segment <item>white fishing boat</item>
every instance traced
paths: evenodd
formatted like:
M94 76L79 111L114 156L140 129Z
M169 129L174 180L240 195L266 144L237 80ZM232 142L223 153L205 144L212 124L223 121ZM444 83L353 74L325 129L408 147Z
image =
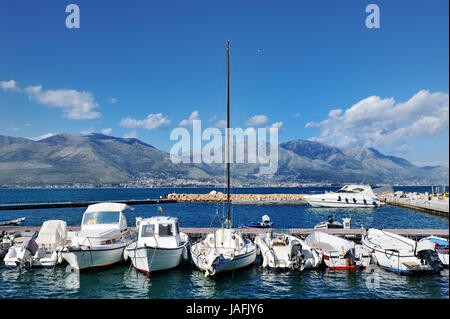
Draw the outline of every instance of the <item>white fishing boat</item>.
M315 225L314 229L350 229L350 226L351 218L343 218L343 223L338 222L333 220L333 218L330 214L328 217L328 221L319 223L320 224Z
M5 265L8 267L19 267L23 268L38 267L53 267L63 261L60 250L67 242L67 226L65 221L59 220L48 220L43 223L36 239L29 237L25 238L21 244L16 244L9 248L8 252L4 258Z
M274 230L271 232L267 232L256 237L255 242L260 249L263 261L262 266L274 269L295 270L299 270L301 271L306 268L317 268L322 261L322 258L318 251L311 247L304 241L299 238L279 230Z
M80 231L76 233L71 242L62 249L62 257L76 270L81 270L111 265L124 260L123 253L125 247L135 240L136 236L128 229L126 219L123 213L126 209L133 209L125 204L115 203L101 203L88 206L83 216Z
M438 254L439 258L442 263L444 267L449 268L449 241L443 238L435 236L430 236L420 240L419 242L424 241L428 241L432 242L435 246L435 249Z
M322 194L306 195L304 198L311 206L316 207L347 208L369 208L378 207L382 205L379 199L375 195L370 185L364 185L350 184L344 186L336 192L329 192Z
M147 274L153 271L168 269L173 268L181 264L183 261L188 259L188 253L189 237L187 234L180 232L178 218L163 216L158 216L144 219L137 217L138 239L126 247L124 251L124 257L126 261L129 257L133 265L137 270Z
M226 137L227 157L226 161L227 171L227 217L222 227L209 234L202 240L191 246L191 258L195 265L201 270L205 272L205 276L214 275L221 272L233 270L244 267L254 263L256 256L257 248L255 244L249 240L243 237L243 235L231 227L230 210L231 203L230 196L230 144L230 108L229 89L230 85L229 54L229 41L227 41L227 46L226 50L227 56L227 124Z
M323 261L329 269L338 270L354 270L360 268L367 268L371 260L370 251L364 247L349 240L323 232L315 231L306 237L306 243L313 248L317 249L323 257Z
M410 273L427 271L432 272L439 271L442 266L435 248L435 244L428 240L420 242L392 233L377 229L370 228L362 238L362 244L372 251L372 261L384 269L400 273Z

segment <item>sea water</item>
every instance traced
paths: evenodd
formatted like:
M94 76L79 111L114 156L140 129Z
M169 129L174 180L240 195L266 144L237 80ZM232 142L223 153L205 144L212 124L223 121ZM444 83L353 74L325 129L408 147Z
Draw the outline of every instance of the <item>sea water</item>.
M188 298L240 298L273 299L284 298L301 299L320 298L335 299L418 298L449 298L449 275L447 270L435 275L400 275L386 271L374 266L367 270L355 271L331 271L326 269L306 270L302 272L263 270L258 261L249 267L207 278L191 264L187 263L171 270L151 273L150 278L136 272L127 262L99 271L90 271L79 274L70 271L65 263L52 269L34 269L21 271L5 268L4 264L0 264L0 298L169 298L183 299ZM260 221L263 215L269 215L276 228L310 228L332 215L334 220L342 222L342 217L351 217L352 228L368 227L387 228L416 228L449 229L448 218L388 205L374 209L337 209L315 208L305 205L232 205L232 218L234 226L253 221ZM213 188L103 189L0 189L0 204L77 201L105 201L156 198L167 193L208 193ZM166 215L180 218L180 227L218 227L225 212L223 203L172 203L162 205ZM85 207L10 211L0 211L0 221L26 217L25 225L39 226L47 219L64 219L69 226L79 226ZM233 193L322 193L325 188L235 188ZM129 226L135 226L135 217L147 217L163 214L157 210L157 205L136 205L134 212L125 212ZM401 188L401 190L424 192L429 188Z

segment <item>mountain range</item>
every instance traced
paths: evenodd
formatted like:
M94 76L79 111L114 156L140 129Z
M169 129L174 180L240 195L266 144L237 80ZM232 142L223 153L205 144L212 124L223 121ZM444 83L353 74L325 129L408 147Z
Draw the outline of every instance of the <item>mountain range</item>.
M223 184L224 164L211 164L173 163L170 158L170 154L134 138L119 138L96 133L87 135L60 133L38 141L18 137L0 136L0 185L6 186L17 185L37 186L51 184L56 185L89 184L126 184L132 182L136 185L145 181L168 186L180 180L187 181L212 181ZM247 185L291 185L297 183L347 183L398 184L443 185L448 183L449 169L443 166L427 167L419 167L402 158L382 154L373 148L355 147L339 148L312 141L299 139L280 144L278 151L278 169L274 175L259 175L259 164L250 164L246 163L233 165L233 177L236 182Z

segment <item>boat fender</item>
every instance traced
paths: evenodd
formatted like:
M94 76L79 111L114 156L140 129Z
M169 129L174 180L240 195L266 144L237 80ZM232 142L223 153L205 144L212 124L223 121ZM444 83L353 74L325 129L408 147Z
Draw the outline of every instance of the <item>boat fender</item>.
M353 197L353 202L356 203L358 201L354 198Z
M289 245L289 238L286 238L285 242L286 246Z
M377 206L377 203L374 201L371 203L375 206Z
M127 261L129 256L128 255L127 249L124 249L123 253L123 257L125 261Z
M345 198L346 203L348 204L349 203L348 198Z
M363 199L364 204L367 205L367 203L366 199Z
M337 201L341 201L341 196L338 196L338 197Z

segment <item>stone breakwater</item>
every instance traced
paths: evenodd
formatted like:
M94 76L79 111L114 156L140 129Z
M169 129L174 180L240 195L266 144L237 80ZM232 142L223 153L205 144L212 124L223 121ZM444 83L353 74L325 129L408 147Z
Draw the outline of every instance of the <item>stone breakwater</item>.
M296 201L303 200L304 195L300 194L231 194L231 201ZM213 191L207 194L184 194L172 193L167 195L167 199L171 200L175 200L178 202L224 202L227 200L227 196L225 193Z

